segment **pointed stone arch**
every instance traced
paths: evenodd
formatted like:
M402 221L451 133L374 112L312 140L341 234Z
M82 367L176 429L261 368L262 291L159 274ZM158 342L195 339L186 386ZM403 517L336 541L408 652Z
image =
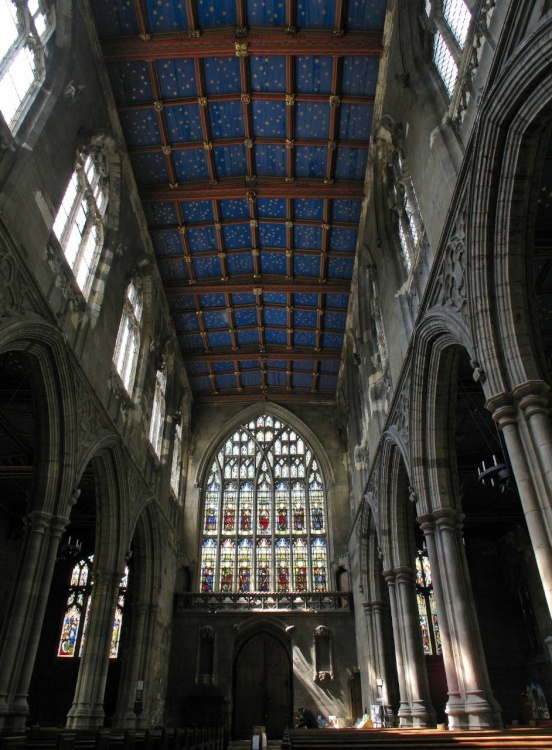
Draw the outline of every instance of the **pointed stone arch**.
M529 233L531 212L527 203L531 190L541 133L552 123L552 64L550 55L552 18L544 16L534 32L503 65L497 74L480 112L480 126L474 149L476 156L472 171L469 211L470 244L474 254L470 270L470 309L477 356L488 376L488 393L493 394L508 392L521 383L543 379L527 306L525 260Z

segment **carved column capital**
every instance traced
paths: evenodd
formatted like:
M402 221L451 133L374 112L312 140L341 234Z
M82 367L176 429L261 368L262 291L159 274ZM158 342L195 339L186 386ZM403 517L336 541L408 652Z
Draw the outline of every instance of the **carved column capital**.
M454 531L460 531L463 527L463 521L465 517L463 514L452 508L442 508L435 511L433 514L437 528L442 529L448 529Z
M416 520L420 526L425 535L432 534L435 532L435 521L434 514L422 514L416 518Z
M52 518L51 514L41 511L32 511L23 518L27 533L33 532L37 532L43 535L50 525Z
M519 406L526 417L530 417L537 413L549 415L550 395L550 388L544 381L528 381L514 388L513 394L519 401Z

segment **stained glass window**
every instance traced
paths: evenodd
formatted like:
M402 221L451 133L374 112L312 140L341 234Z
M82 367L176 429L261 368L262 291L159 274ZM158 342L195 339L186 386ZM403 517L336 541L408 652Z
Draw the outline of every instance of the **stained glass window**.
M200 589L205 592L281 592L325 591L327 587L327 514L324 481L319 463L306 441L282 420L265 414L244 424L221 443L212 460L205 487L202 527L202 554Z
M427 551L424 547L418 551L416 559L416 593L418 605L418 613L422 637L424 655L437 655L442 653L438 618L432 583L431 570Z
M36 93L44 81L46 67L45 46L54 29L54 15L50 3L43 0L30 0L24 1L0 0L0 110L8 127L14 133L33 100Z
M89 615L93 594L93 584L92 577L93 555L78 561L72 568L67 602L63 620L57 653L58 658L67 658L82 657L84 649ZM120 584L112 631L110 646L110 658L115 660L118 656L125 600L128 581L128 566L125 571Z

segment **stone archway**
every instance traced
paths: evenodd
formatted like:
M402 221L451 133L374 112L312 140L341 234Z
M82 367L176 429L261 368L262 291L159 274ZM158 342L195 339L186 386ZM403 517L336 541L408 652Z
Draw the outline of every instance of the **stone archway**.
M233 727L233 735L236 740L250 738L252 726L265 725L268 739L281 739L286 726L290 726L292 715L292 671L289 655L284 645L272 635L266 632L259 632L247 640L236 655L234 674L234 687L233 704L234 708Z

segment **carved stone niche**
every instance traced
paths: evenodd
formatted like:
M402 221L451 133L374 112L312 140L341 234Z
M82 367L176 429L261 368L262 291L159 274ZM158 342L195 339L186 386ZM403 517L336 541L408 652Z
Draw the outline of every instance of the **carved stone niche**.
M209 626L204 626L199 630L198 639L196 676L196 684L201 685L214 685L215 644L215 632L213 628Z
M318 626L314 632L314 650L315 662L314 681L321 682L330 681L334 679L331 636L331 632L326 626Z

